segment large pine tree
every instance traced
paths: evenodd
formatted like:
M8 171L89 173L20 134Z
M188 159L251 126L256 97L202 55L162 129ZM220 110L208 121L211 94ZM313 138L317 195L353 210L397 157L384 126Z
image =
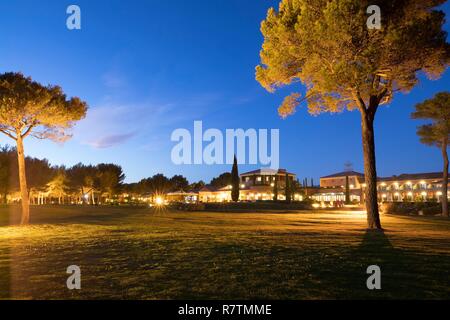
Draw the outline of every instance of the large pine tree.
M420 126L417 133L424 144L437 147L441 149L444 164L443 168L442 199L442 215L449 217L448 202L448 179L449 161L447 149L449 145L450 139L450 92L442 92L437 94L436 94L434 98L427 100L422 103L416 105L416 110L412 115L412 119L424 119L431 120L432 123Z
M361 125L366 187L366 203L368 223L369 228L381 229L377 198L377 182L374 123L376 112L380 106L390 103L396 91L409 92L418 82L418 73L423 72L432 78L439 77L448 66L450 51L443 28L446 15L437 8L446 0L379 0L375 2L369 0L282 0L278 11L271 7L261 28L264 38L261 54L261 62L256 71L256 78L264 88L271 92L281 87L289 85L302 83L307 92L303 98L296 91L286 98L279 109L280 116L285 117L294 113L297 106L303 102L307 104L310 113L315 115L325 112L337 113L346 110L358 110L361 115ZM368 19L367 8L375 3L381 10L381 29L370 29L367 25Z
M17 149L20 187L22 204L22 213L21 224L29 224L29 196L26 175L24 145L24 139L30 136L40 139L50 139L56 141L64 141L70 137L68 130L73 126L75 122L85 117L87 110L87 104L76 97L68 99L59 86L45 86L19 73L6 73L0 75L0 132L4 134L15 141Z

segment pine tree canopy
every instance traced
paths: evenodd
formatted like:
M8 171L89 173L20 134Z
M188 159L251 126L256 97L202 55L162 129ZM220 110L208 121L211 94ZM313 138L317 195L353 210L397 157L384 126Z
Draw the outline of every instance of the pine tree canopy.
M436 94L434 98L426 100L423 102L416 105L416 110L412 115L412 119L423 119L432 120L431 124L422 125L418 129L417 133L420 138L422 143L429 145L434 145L440 147L442 146L443 141L450 141L450 92L442 92L437 94Z
M57 141L63 141L71 136L67 130L71 128L75 122L85 117L87 110L87 104L76 97L68 99L59 86L44 86L26 77L19 73L5 73L0 75L0 131L16 141L19 135L23 138L30 135L40 139L51 139Z
M281 0L278 12L272 7L268 12L266 20L262 22L261 30L264 37L264 44L260 55L261 63L256 69L256 80L271 93L280 87L300 82L306 87L306 94L303 98L299 93L293 93L284 100L278 112L283 118L292 114L300 103L306 102L310 113L316 115L323 112L340 112L346 109L351 110L358 108L363 113L369 106L389 103L396 91L408 92L418 83L418 72L422 71L430 78L438 78L448 66L450 51L443 28L445 14L437 9L445 0L315 0ZM381 10L381 29L371 29L367 27L368 14L366 9L371 5L378 5Z

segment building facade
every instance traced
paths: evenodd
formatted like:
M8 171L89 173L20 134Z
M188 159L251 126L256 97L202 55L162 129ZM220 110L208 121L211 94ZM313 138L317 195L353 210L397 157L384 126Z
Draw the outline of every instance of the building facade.
M349 185L350 201L353 202L362 202L363 196L364 174L358 172L352 171L347 171L325 176L320 178L320 190L311 197L316 201L321 202L329 202L346 201L346 194L347 176Z
M405 174L383 178L378 178L377 184L378 196L379 202L412 201L440 201L442 197L442 172L435 172L431 173ZM352 171L348 171L327 176L320 178L320 191L312 196L313 199L320 202L328 202L345 201L346 185L346 179L349 178L350 200L354 202L360 202L364 201L365 183L364 174Z
M443 195L442 192L442 172L436 172L432 173L404 174L387 178L380 178L378 182L378 196L380 202L405 201L440 201Z
M276 183L278 191L278 200L285 200L285 194L286 178L290 180L290 185L292 185L296 179L296 175L288 172L284 169L275 170L269 169L260 169L245 173L240 175L240 201L270 201L274 199L274 188ZM226 186L222 188L215 188L209 185L199 191L199 202L231 202L231 186ZM304 198L299 194L293 193L293 201L300 201Z

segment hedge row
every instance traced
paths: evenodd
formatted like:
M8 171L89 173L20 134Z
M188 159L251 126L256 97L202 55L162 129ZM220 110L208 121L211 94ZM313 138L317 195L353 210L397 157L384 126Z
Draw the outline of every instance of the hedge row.
M382 208L383 212L394 214L422 215L431 216L438 215L442 213L442 208L440 203L434 202L395 202L391 203L383 203Z
M308 210L312 208L312 207L310 202L293 202L289 204L284 202L264 201L259 202L253 202L221 203L209 203L187 204L175 204L172 206L179 210L188 211L202 211L225 212L249 212L263 210Z

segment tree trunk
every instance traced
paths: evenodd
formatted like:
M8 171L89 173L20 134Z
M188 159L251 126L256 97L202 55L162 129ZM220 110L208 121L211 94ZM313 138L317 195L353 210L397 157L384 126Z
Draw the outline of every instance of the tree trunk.
M374 116L367 115L362 114L362 136L364 160L365 178L366 189L365 190L365 201L367 213L368 229L382 229L380 220L377 193L377 178L376 165L375 146L373 122Z
M19 178L21 194L22 206L22 211L21 224L24 225L28 224L30 220L29 198L26 178L26 174L25 159L23 142L22 138L18 132L17 139L17 148L18 160Z
M346 178L345 195L345 201L346 205L350 205L351 204L350 197L350 188L349 177L347 174Z
M449 162L447 150L447 149L448 142L446 138L442 146L442 152L444 163L443 173L442 194L442 215L446 217L449 217L448 204L448 178Z

